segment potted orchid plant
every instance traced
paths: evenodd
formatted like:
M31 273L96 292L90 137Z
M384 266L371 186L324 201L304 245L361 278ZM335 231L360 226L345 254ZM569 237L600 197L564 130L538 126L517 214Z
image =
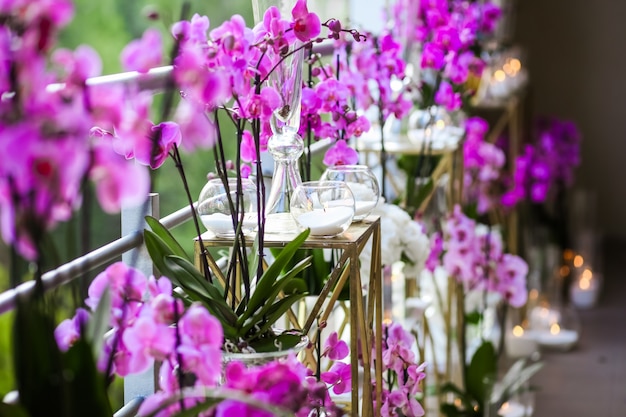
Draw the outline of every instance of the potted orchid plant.
M290 103L295 93L285 90L285 85L266 84L282 67L323 38L319 36L323 25L329 28L331 35L342 31L341 27L326 23L322 25L316 15L308 11L305 1L299 0L295 4L290 17L284 17L275 6L264 12L263 19L253 29L246 27L241 16L236 16L208 33L208 18L195 15L190 21L182 21L174 25L173 31L177 44L177 53L173 60L173 79L184 93L181 105L196 110L198 117L206 117L215 139L214 153L217 164L217 177L222 179L231 213L234 236L229 262L225 273L216 267L199 235L201 271L197 271L178 243L156 219L148 219L151 230L145 232L147 248L156 266L180 288L187 303L202 302L223 324L226 350L235 352L272 350L279 346L288 348L300 341L300 335L275 334L273 326L305 293L301 286L295 285L295 277L309 266L310 258L306 257L295 264L287 264L308 235L306 230L287 245L267 269L263 270L265 220L267 212L260 156L260 152L273 140L283 140L286 134L277 132L286 129L289 134L287 115L300 102ZM244 214L243 208L242 179L252 173L253 165L259 191L257 197L257 230L252 252L246 249L248 239L241 227ZM237 143L234 167L235 183L228 182L228 169L220 127L222 115L235 125ZM175 142L156 135L152 156L159 160L171 155L177 162ZM301 89L301 85L297 83L290 88Z
M442 393L451 393L462 400L462 404L446 403L441 405L442 412L449 416L465 415L461 413L478 409L476 416L483 412L488 388L484 380L496 376L498 354L495 347L500 340L494 340L487 330L485 313L488 305L503 303L516 307L524 306L527 299L526 276L529 268L521 257L504 252L502 238L495 228L479 224L462 213L459 205L444 221L442 233L434 233L431 238L431 254L425 265L429 272L423 275L422 290L431 295L440 314L428 319L429 339L425 343L430 345L433 353L445 367L435 373L436 382L440 387ZM475 340L469 338L471 324L477 324L479 330ZM438 336L439 325L444 333ZM458 357L458 363L454 362L453 357Z

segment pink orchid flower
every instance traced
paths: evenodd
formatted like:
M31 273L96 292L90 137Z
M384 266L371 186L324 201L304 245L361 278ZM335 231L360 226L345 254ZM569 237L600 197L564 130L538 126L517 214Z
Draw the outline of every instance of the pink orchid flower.
M147 73L149 69L157 66L162 63L162 42L160 32L155 29L147 29L144 33L141 39L131 41L123 50L121 54L122 67L128 71L137 71L141 73Z
M354 165L358 163L358 153L352 148L348 146L346 140L337 140L337 142L327 150L323 160L324 164L328 166L343 165Z
M321 23L319 17L314 13L309 12L307 7L306 0L298 0L292 10L292 14L294 21L292 25L296 38L303 42L306 42L318 36L321 31Z

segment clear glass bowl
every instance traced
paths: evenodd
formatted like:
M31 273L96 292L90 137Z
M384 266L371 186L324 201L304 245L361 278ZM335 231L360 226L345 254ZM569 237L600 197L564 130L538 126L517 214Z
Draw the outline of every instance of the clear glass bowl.
M302 183L293 192L290 204L290 211L298 226L302 229L310 228L310 236L330 238L340 235L347 230L353 219L355 211L355 199L350 189L345 182L337 181L311 181Z
M321 177L320 181L342 181L346 183L350 189L355 199L355 214L352 221L361 221L371 213L378 203L380 196L380 190L378 180L369 167L365 165L341 165L337 166L328 167Z
M242 231L246 234L251 233L257 228L257 187L251 179L241 178L241 196L237 192L237 178L228 178L228 191L222 179L210 179L200 192L197 211L205 228L220 238L234 238L236 229L234 219L239 222L243 213ZM235 208L239 196L239 213L233 213L231 207Z

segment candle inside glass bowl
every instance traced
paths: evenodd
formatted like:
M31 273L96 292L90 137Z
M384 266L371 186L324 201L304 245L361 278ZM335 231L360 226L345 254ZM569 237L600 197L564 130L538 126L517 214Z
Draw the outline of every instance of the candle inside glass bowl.
M594 274L591 270L587 268L580 275L572 284L570 288L570 299L572 304L578 308L584 309L593 307L596 304L599 292L599 282L600 278L598 273Z
M561 328L560 324L554 323L548 331L538 332L536 336L538 342L540 346L550 348L566 351L572 348L577 343L579 335L576 330Z
M355 211L355 202L353 194L346 183L338 181L312 181L302 183L293 192L290 204L290 212L301 229L309 228L311 236L330 238L340 235L347 230L353 219Z
M368 166L364 165L339 165L337 166L328 167L321 177L319 181L342 181L346 183L350 189L354 197L355 203L355 213L352 221L360 221L367 217L376 206L380 197L380 190L377 178Z
M253 233L257 226L257 189L255 183L249 179L243 177L239 185L236 178L230 178L225 182L221 179L210 179L201 191L198 201L197 212L204 226L217 237L224 238L231 238L235 236L236 227L234 222L241 222L241 230L246 234ZM236 213L231 212L231 207L238 207L240 211Z
M521 325L516 325L506 334L505 343L507 355L512 358L528 357L538 350L538 345L532 332L525 330Z

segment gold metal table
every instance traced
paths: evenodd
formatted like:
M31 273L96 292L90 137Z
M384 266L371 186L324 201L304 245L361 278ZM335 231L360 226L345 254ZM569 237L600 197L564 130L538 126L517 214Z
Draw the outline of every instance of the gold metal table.
M350 407L352 415L379 416L382 403L382 327L381 240L380 217L370 216L363 221L352 224L346 232L339 236L332 238L309 237L302 245L301 249L338 249L342 254L334 267L313 308L304 323L297 323L296 315L290 312L289 319L314 341L317 336L308 334L314 322L327 320L344 286L349 282L350 318L350 337L352 390ZM359 265L359 256L370 240L372 249L370 274L367 287L363 287ZM284 247L299 234L295 231L290 234L266 234L264 238L264 246L268 248ZM233 239L218 238L207 232L201 237L205 248L228 247L232 245ZM201 249L197 237L194 244L195 263L199 268ZM316 356L311 354L317 343L311 343L307 357L309 367ZM251 245L255 238L252 237L245 242ZM374 410L374 394L376 399L376 410ZM375 381L371 381L373 371ZM361 376L359 369L364 370Z

